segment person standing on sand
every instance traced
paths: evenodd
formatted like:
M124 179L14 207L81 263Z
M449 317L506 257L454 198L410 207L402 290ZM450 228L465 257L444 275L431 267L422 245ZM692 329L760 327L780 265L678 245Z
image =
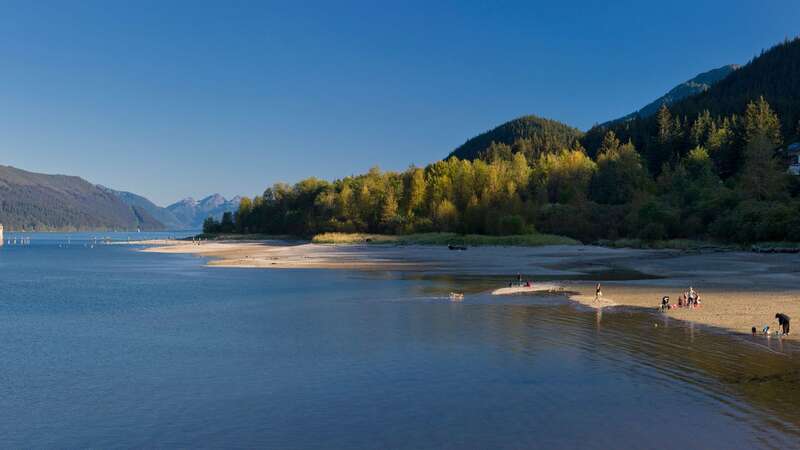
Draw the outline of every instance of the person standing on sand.
M602 295L601 286L602 285L598 282L596 286L596 293L594 301L597 302Z
M790 327L790 317L785 314L781 313L776 313L775 317L778 321L784 335L789 335Z

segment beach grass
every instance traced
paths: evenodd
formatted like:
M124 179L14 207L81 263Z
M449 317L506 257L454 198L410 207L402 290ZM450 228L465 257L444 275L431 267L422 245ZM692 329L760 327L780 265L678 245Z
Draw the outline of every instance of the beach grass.
M734 250L741 249L740 246L709 241L702 240L682 239L659 240L653 241L638 239L619 239L615 240L600 240L596 244L604 247L615 248L654 249L666 249L692 251L707 250Z
M361 244L365 243L380 245L448 245L471 246L533 246L556 245L580 245L579 241L567 237L549 234L533 234L502 236L476 235L463 235L455 233L420 233L404 235L391 235L360 233L332 233L320 233L312 238L312 242L319 244Z

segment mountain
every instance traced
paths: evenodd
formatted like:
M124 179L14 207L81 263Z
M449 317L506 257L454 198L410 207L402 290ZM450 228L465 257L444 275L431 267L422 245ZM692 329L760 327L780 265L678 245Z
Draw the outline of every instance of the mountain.
M678 102L671 108L674 113L691 117L696 116L704 110L709 110L712 115L722 115L741 114L749 101L756 100L762 95L780 117L784 137L796 136L798 122L800 118L800 38L785 41L769 49L704 92Z
M166 229L175 230L187 228L187 225L178 219L172 212L165 208L159 206L142 196L130 192L118 191L99 185L98 188L114 195L135 211L144 211L163 225Z
M508 146L512 152L522 151L529 159L537 157L539 153L555 152L564 148L571 148L582 136L581 131L560 122L535 116L529 115L512 120L470 139L450 153L449 157L455 156L461 159L474 159L488 156L487 151L493 143Z
M182 200L166 207L156 205L146 198L130 192L118 191L102 186L97 187L115 196L135 211L142 211L161 223L168 229L197 229L202 227L202 223L207 217L211 216L219 220L226 211L235 212L238 208L241 197L237 196L229 200L218 194L214 194L197 201L190 197Z
M238 208L241 197L237 196L229 200L218 194L214 194L197 201L190 197L182 200L166 207L171 214L186 227L191 228L201 228L204 220L208 217L213 217L219 220L225 212L235 212Z
M663 104L670 105L687 97L704 92L739 68L739 65L727 65L700 74L672 88L669 92L643 107L637 111L623 117L604 123L606 125L618 122L631 120L638 116L641 117L647 117L655 115Z
M151 215L146 208L128 205L115 195L79 177L73 176L40 174L26 171L8 166L0 166L0 221L7 229L47 231L62 230L153 230L163 229L164 225Z
M680 117L691 124L703 111L708 111L712 117L742 115L748 103L764 97L781 121L781 131L786 142L792 142L800 138L800 107L800 38L794 38L777 45L763 52L745 65L731 72L724 78L698 94L688 96L669 105L672 117ZM613 131L623 142L631 139L639 151L646 154L653 141L648 137L658 128L655 115L626 121L611 122L593 127L584 136L582 143L590 154L594 154L608 131Z

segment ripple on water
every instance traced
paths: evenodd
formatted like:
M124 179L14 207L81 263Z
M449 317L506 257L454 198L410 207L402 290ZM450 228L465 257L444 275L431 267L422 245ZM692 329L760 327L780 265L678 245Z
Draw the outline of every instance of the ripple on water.
M195 258L132 252L127 248L63 249L34 245L0 254L0 282L6 289L0 299L0 396L0 433L8 447L166 447L371 448L749 448L792 447L800 436L800 390L796 389L800 365L787 344L745 339L632 308L586 309L577 307L562 296L545 295L498 298L484 293L492 287L485 281L471 286L463 302L453 304L446 296L463 280L407 279L392 274L368 275L339 271L266 271L206 268Z

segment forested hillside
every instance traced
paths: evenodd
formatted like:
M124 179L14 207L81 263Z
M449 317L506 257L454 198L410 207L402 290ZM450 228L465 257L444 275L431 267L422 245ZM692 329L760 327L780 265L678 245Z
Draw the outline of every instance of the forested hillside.
M776 46L701 94L678 101L673 108L663 105L655 116L593 129L583 139L586 150L576 141L581 134L559 124L532 117L513 121L468 141L447 160L397 173L373 169L369 173L329 182L311 178L291 186L278 183L253 199L243 198L238 213L225 216L222 222L207 221L205 230L307 235L327 231L406 233L425 231L453 231L463 233L516 234L537 231L566 235L588 242L626 237L653 240L676 238L709 239L742 243L765 241L800 241L800 184L797 177L788 175L783 144L796 139L800 94L800 41L794 40Z
M522 153L529 159L537 158L541 153L555 152L563 148L572 148L582 135L579 130L559 122L531 115L515 119L470 139L453 151L449 156L470 160L478 158L484 159L507 158L513 153Z
M113 194L98 187L78 177L59 175L49 175L29 172L7 166L0 166L0 221L7 230L47 231L54 230L96 230L100 229L133 230L137 229L154 230L162 229L163 225L142 208L128 206Z
M235 197L229 200L218 194L213 194L197 201L190 197L177 202L166 207L166 210L176 218L181 223L183 228L192 229L196 229L201 227L205 219L210 217L219 220L225 212L231 212L236 211L239 206L240 197Z
M660 173L663 163L674 163L675 159L686 154L693 144L706 144L723 178L731 177L742 167L742 138L741 119L747 103L763 97L780 118L780 131L782 138L789 142L798 140L800 112L800 40L794 39L782 43L765 52L700 94L686 98L669 106L669 114L638 118L630 121L595 127L588 131L582 140L583 145L592 156L596 155L607 132L612 131L624 142L630 140L645 157L649 169L655 174ZM666 121L672 122L668 127Z

